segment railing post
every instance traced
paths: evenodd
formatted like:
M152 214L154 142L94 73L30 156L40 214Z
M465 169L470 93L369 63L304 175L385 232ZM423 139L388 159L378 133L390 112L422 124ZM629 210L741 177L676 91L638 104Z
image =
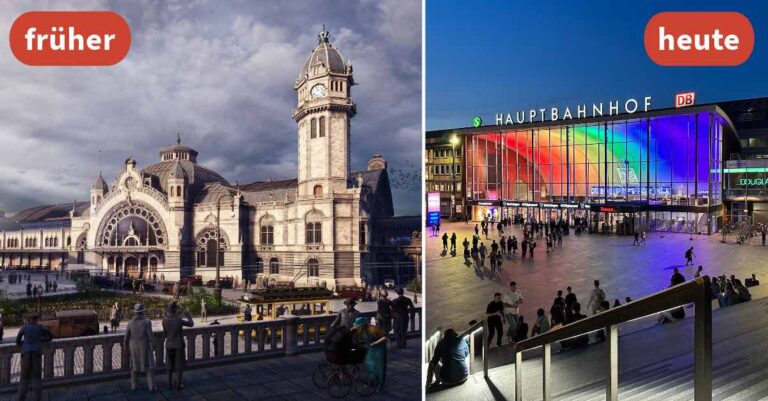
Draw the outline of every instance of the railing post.
M11 360L13 356L13 352L8 352L8 347L0 353L0 383L4 385L10 384L11 380L10 369L11 371Z
M75 346L72 344L65 344L63 348L64 354L64 377L68 378L74 376L74 358Z
M489 347L488 334L488 321L485 317L483 321L482 336L482 356L484 376L486 378L488 378L488 351Z
M712 318L711 293L710 278L707 276L702 277L703 283L695 301L694 332L694 397L696 401L712 401Z
M608 381L606 389L606 401L618 401L618 325L611 325L609 328L608 338L609 346L609 364Z
M516 349L515 356L515 401L523 401L522 394L522 351L517 351Z
M251 333L252 335L253 326L249 324L243 327L244 347L244 353L248 354L252 352L252 343L251 345L252 338Z
M298 353L298 340L297 329L299 321L299 317L292 315L285 315L281 317L285 320L285 326L283 334L285 347L285 355L289 356L294 355Z
M546 343L543 348L543 401L549 401L551 398L551 343Z
M102 371L106 373L112 372L113 368L113 361L112 357L113 341L107 340L102 343L103 362L103 366Z
M93 374L94 360L93 362L94 346L95 348L94 340L88 339L83 346L84 363L83 372L85 375L89 375Z
M474 333L470 333L469 338L470 357L469 360L469 371L470 375L475 373L475 368L474 370L475 365L474 360L476 356L475 355L475 337ZM481 346L482 348L482 343Z

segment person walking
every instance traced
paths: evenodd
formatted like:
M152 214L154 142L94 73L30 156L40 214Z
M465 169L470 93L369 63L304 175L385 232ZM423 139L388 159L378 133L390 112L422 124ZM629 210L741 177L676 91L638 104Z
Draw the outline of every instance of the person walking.
M450 241L450 252L455 254L457 250L457 247L456 242L457 238L455 232L451 234Z
M512 254L516 254L518 247L518 241L517 239L513 234L512 239L509 244L510 249L511 247L511 252Z
M21 348L20 376L17 397L18 401L26 400L29 385L31 384L32 392L32 400L39 401L41 397L42 359L43 344L52 341L52 334L46 327L38 324L39 315L33 313L29 318L28 323L19 330L16 339L16 345Z
M537 244L536 243L534 240L530 240L529 249L529 253L531 258L535 257L534 256L534 250Z
M697 278L701 277L703 272L703 266L701 265L699 265L695 274L694 277Z
M388 291L385 290L380 293L377 303L376 325L382 329L387 337L392 329L392 301L388 297Z
M518 291L516 281L510 281L509 286L509 291L503 296L503 304L504 308L503 310L504 316L508 325L507 336L510 343L513 343L519 329L519 305L523 303L523 295Z
M203 298L205 297L201 298L201 321L203 322L207 322L207 306L205 298Z
M139 373L146 372L148 387L150 392L154 392L154 373L155 363L153 354L154 344L154 336L151 321L144 316L145 309L143 304L139 303L134 305L134 316L127 324L123 344L124 348L128 351L130 356L131 376L131 390L135 392L137 385Z
M485 267L484 263L486 258L487 249L484 244L485 243L481 243L479 248L480 262L481 267L484 269Z
M694 254L693 250L693 246L692 246L685 252L685 256L686 260L685 266L688 266L689 264L693 265L693 258Z
M110 323L112 332L116 331L116 330L119 326L119 325L121 318L121 313L120 311L118 301L117 303L116 301L111 310L110 317Z
M526 255L528 247L528 241L527 239L523 239L521 246L521 257L525 259Z
M498 347L502 346L504 310L504 304L501 300L501 294L497 292L494 295L494 299L488 305L486 309L486 317L488 324L489 331L488 342L489 347L495 334L497 337L497 345Z
M403 288L398 288L396 291L399 296L392 301L392 313L397 346L397 348L406 348L408 326L410 321L415 315L415 309L412 300L404 296L404 292Z
M606 295L604 291L600 286L599 280L594 280L594 287L591 293L590 298L587 305L587 308L591 308L593 315L597 314L600 310L601 306L606 299Z
M183 335L183 327L193 327L194 323L190 312L185 312L183 320L178 315L178 304L174 301L169 305L167 310L168 316L163 319L162 324L166 339L165 347L166 351L167 376L169 387L178 391L183 388L183 373L185 358L185 345ZM173 381L173 373L176 372L177 379L175 385Z
M447 252L448 248L448 237L447 233L444 233L442 237L443 251L446 252Z

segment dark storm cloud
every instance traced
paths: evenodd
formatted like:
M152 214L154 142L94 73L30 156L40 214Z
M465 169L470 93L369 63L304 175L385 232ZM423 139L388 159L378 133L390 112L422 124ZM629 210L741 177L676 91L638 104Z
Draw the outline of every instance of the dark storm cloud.
M13 212L35 205L88 199L88 191L100 168L109 183L123 167L123 160L132 155L142 168L158 161L158 149L174 142L178 131L184 143L199 150L201 163L215 170L232 182L296 177L296 126L290 115L297 102L292 86L316 41L316 35L323 23L330 29L332 42L353 65L358 84L351 92L358 105L358 114L352 121L352 168L362 170L373 153L382 153L390 165L397 214L414 214L420 211L421 107L421 3L413 0L387 1L110 1L84 0L3 3L0 13L0 31L7 33L15 17L29 10L113 10L125 17L132 29L132 46L126 59L112 68L31 68L16 61L7 46L0 48L0 96L0 209Z

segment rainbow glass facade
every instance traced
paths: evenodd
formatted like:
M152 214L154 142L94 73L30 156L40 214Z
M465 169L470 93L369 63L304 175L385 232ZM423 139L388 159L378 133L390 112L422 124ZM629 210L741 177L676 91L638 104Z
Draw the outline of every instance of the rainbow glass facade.
M465 135L466 179L467 196L470 201L519 201L593 204L619 202L660 206L687 206L711 208L722 204L721 162L723 153L723 131L728 122L717 110L684 112L672 110L667 114L654 113L634 114L632 118L601 121L594 119L509 126L489 127L480 133L476 131Z

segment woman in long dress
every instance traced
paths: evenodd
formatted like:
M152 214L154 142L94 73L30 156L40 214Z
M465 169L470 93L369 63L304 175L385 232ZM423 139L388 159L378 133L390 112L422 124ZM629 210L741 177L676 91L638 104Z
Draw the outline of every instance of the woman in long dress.
M364 347L367 351L364 361L365 368L374 376L378 379L378 386L377 391L382 391L386 375L387 345L387 339L386 334L381 328L371 325L369 318L363 317L357 317L354 322L352 331L356 345Z

